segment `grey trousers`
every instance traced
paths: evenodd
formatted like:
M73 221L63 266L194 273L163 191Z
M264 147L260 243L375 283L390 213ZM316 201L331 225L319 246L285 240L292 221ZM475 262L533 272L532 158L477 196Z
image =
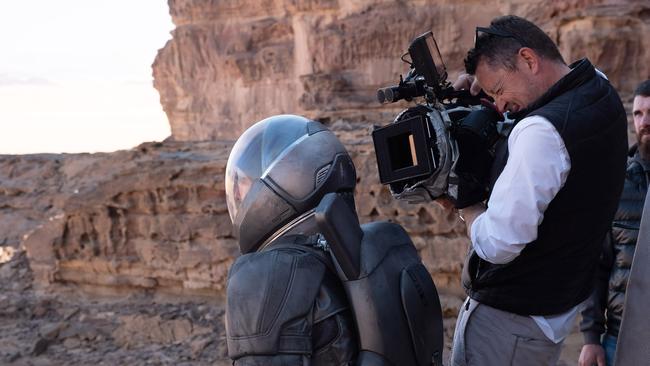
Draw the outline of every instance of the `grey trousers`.
M456 325L450 365L455 366L520 366L543 366L556 365L560 355L562 342L557 344L547 338L532 318L502 311L480 303L468 298L461 308Z

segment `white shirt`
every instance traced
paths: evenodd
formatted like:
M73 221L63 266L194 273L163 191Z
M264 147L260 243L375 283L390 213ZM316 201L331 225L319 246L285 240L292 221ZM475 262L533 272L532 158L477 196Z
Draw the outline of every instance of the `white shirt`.
M492 191L488 209L476 218L471 227L470 234L472 245L478 256L487 261L496 264L508 263L516 258L527 244L535 240L546 209L555 196L564 185L570 170L570 159L562 138L547 118L539 116L532 116L523 119L514 127L508 139L508 160ZM569 334L581 305L579 305L564 313L551 316L531 316L547 337L555 343L560 342Z

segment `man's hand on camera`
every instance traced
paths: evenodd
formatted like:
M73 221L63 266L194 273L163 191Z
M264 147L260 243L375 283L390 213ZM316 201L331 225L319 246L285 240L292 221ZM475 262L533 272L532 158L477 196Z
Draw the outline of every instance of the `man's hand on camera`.
M459 218L466 224L468 236L470 235L470 229L472 224L477 217L481 214L486 211L486 206L482 203L477 203L475 204L458 210ZM454 203L448 196L442 196L434 200L435 203L439 205L442 209L446 211L454 209Z
M459 214L459 218L466 224L467 234L470 237L471 227L475 219L481 214L486 211L486 206L482 203L478 203L458 210Z
M456 90L469 90L471 95L478 95L482 89L474 76L469 74L463 73L458 78L453 84L453 88Z
M591 366L595 365L600 366L606 366L605 357L605 353L604 349L601 345L597 344L585 344L582 348L579 358L579 366Z

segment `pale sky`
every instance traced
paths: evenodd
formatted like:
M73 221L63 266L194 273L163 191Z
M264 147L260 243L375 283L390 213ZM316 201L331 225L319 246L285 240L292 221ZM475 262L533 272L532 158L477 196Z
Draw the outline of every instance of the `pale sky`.
M50 152L105 152L131 148L144 141L160 141L170 135L169 124L160 104L158 92L153 88L151 67L157 52L171 37L170 32L173 28L166 0L0 0L0 154L20 154Z

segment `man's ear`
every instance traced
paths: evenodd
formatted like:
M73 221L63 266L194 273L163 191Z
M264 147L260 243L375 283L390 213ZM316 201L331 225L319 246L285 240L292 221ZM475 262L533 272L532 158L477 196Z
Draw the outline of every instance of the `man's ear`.
M539 72L540 66L540 58L535 51L530 48L526 47L519 48L518 54L520 57L520 59L531 73L536 74Z

